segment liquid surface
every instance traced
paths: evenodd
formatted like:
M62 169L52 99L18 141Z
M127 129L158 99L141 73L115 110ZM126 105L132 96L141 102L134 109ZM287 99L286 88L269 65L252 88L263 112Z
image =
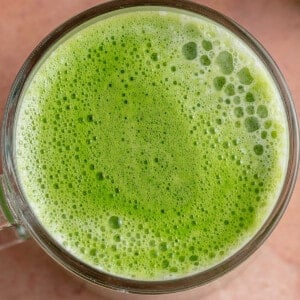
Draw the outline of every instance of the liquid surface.
M25 194L38 219L50 234L73 255L96 268L123 277L149 280L182 277L208 268L220 262L237 250L255 234L273 206L285 176L288 138L286 121L278 91L270 76L252 52L235 37L223 28L205 19L188 16L173 12L143 11L126 13L102 20L81 30L56 47L35 73L24 94L15 128L18 176Z

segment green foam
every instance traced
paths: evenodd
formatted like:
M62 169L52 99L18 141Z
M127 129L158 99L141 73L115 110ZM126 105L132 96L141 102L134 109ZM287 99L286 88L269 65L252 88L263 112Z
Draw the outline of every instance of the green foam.
M136 13L124 10L122 14L96 22L71 35L50 54L34 73L24 92L15 128L18 177L31 208L47 231L69 252L94 267L122 277L150 280L182 277L208 268L222 261L236 251L256 233L268 215L281 189L286 170L288 136L286 120L279 93L270 76L254 54L236 37L220 26L203 18L183 15L177 12L140 11Z

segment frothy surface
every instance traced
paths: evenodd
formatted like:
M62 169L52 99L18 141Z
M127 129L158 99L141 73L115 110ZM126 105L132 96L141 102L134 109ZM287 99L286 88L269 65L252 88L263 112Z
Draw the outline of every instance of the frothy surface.
M262 65L250 50L225 29L201 18L189 17L173 12L141 11L126 13L97 22L73 35L53 51L36 72L25 92L16 125L16 158L19 178L28 201L40 221L52 236L71 253L92 266L123 277L151 280L184 276L207 268L219 262L241 247L259 228L273 205L280 190L285 173L288 141L286 120L276 87Z

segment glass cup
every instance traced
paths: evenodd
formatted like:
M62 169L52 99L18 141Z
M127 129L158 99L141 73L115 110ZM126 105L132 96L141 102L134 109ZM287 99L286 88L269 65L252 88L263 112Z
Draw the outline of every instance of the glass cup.
M250 256L268 237L278 222L285 210L291 196L296 180L299 157L299 132L295 110L289 90L281 73L271 57L255 38L233 21L213 10L195 3L183 0L178 1L168 0L116 0L99 5L81 13L64 23L47 36L33 51L23 65L16 78L10 92L6 107L2 126L1 141L2 162L3 168L1 177L0 202L2 210L0 217L0 229L7 228L11 233L6 241L0 240L0 249L21 242L30 236L56 261L73 274L95 285L132 293L147 294L160 294L180 291L203 285L220 277L232 270ZM247 44L264 64L276 83L280 93L288 122L289 136L289 149L288 166L282 189L275 205L269 216L259 230L241 249L217 265L196 274L177 279L157 281L145 281L128 279L105 273L86 264L70 254L51 237L39 222L28 204L26 199L22 192L16 170L15 158L14 127L16 114L23 92L36 69L47 57L53 48L84 27L107 17L130 11L154 9L158 10L163 8L193 16L200 15L212 20L228 29Z

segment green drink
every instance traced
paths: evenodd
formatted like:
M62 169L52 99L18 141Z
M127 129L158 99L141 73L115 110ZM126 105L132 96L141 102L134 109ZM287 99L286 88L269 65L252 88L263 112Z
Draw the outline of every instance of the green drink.
M240 40L222 27L204 18L189 16L170 11L141 10L103 19L91 24L68 38L53 50L34 73L23 94L15 130L17 170L24 194L38 219L48 232L69 252L84 262L105 272L127 278L158 280L183 277L201 271L219 263L241 248L259 229L273 207L283 184L288 156L288 131L286 118L277 88L270 75L251 50Z

